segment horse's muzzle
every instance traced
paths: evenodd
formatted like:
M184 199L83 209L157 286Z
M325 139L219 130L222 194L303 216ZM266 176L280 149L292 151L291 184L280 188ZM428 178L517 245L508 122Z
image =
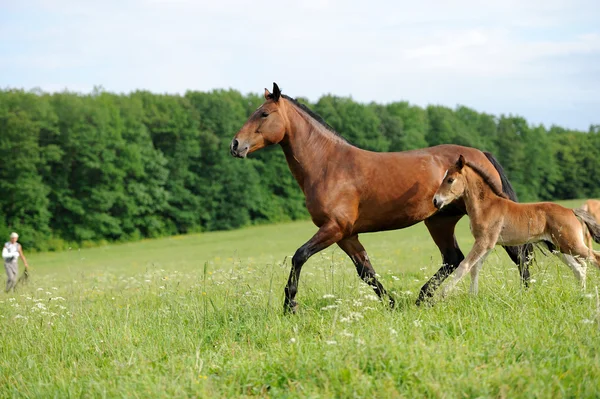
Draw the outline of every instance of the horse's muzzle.
M245 158L248 152L249 147L247 146L240 148L240 144L238 140L237 139L233 139L230 146L230 152L232 156L240 158Z

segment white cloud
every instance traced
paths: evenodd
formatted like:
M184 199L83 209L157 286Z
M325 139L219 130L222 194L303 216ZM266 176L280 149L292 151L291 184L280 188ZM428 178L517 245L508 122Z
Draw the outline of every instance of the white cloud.
M361 101L388 101L404 99L420 104L441 103L451 106L460 103L488 112L520 113L536 122L559 123L582 128L593 122L600 122L592 108L600 109L596 94L600 88L600 29L596 26L600 16L598 0L491 0L483 3L475 0L404 2L393 1L313 0L303 2L156 0L86 2L71 0L38 0L0 5L0 14L4 8L18 18L0 26L0 86L40 86L48 91L64 85L76 89L102 85L108 90L127 91L139 88L162 92L179 92L234 87L244 92L257 91L275 79L290 95L316 99L323 93L350 95ZM572 117L565 111L576 104L587 104L589 112Z

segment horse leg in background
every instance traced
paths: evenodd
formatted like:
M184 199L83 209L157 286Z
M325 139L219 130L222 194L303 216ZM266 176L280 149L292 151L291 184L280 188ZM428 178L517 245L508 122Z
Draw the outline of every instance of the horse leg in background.
M582 289L585 291L586 287L586 276L587 264L585 261L578 259L571 255L561 253L559 256L564 263L571 268L576 278L580 284Z
M455 224L465 215L452 215L448 216L438 214L424 221L427 228L435 243L438 247L441 253L443 261L443 265L421 288L416 304L419 305L424 301L432 296L437 289L448 276L454 272L460 263L464 260L464 256L459 247L454 234Z
M529 286L530 275L529 268L530 264L533 259L533 248L532 244L526 244L522 246L505 246L503 247L511 259L518 267L522 283L527 289Z
M479 273L487 256L489 253L488 251L471 269L471 283L470 290L471 294L476 295L477 295L478 291L478 281Z
M389 300L389 305L393 308L395 303L393 298L388 293L376 277L376 273L372 265L365 249L358 239L358 235L354 235L337 242L338 246L348 255L354 264L360 278L369 285L370 285L382 301L387 296Z
M482 263L489 253L493 249L493 245L489 245L486 239L486 242L478 242L476 241L472 249L464 260L460 264L458 268L454 272L453 278L451 280L443 289L442 296L445 297L454 289L456 285L471 268L477 267L480 262Z
M318 232L306 243L296 251L292 259L292 265L287 283L285 289L284 312L290 312L294 313L298 304L295 302L301 270L304 263L313 255L335 243L342 239L343 235L341 228L335 223L331 222L321 226Z

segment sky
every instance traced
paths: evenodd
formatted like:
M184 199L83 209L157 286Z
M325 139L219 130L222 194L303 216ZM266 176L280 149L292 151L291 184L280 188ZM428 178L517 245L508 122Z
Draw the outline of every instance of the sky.
M184 93L188 90L236 89L244 93L260 93L275 81L287 95L315 100L324 94L350 96L357 101L387 103L394 101L407 101L419 105L438 104L454 107L459 104L487 113L521 115L531 123L587 130L591 124L600 124L600 0L436 0L404 1L304 0L300 1L182 0L47 0L0 0L0 88L14 88L90 92L94 86L102 86L106 91L125 93L139 89L163 93Z

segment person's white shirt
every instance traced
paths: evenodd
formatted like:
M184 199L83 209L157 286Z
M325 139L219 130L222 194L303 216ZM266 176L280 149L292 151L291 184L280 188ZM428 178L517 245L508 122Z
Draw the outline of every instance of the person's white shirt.
M6 260L13 258L17 258L20 256L19 249L19 244L17 243L12 244L14 243L7 242L4 246L2 252L2 257Z

